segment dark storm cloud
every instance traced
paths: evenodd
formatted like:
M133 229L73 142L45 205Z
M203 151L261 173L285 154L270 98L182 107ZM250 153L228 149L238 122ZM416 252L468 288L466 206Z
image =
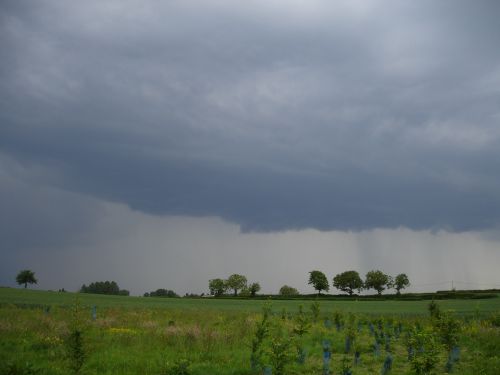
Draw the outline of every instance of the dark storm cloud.
M0 150L18 163L43 167L51 175L35 179L31 186L47 186L129 205L132 209L160 215L218 216L241 225L244 230L268 231L304 228L354 230L405 226L414 229L472 230L495 227L500 221L500 89L500 51L497 47L500 27L495 17L499 8L496 2L303 2L273 1L251 3L230 1L202 2L88 2L77 4L47 1L31 4L14 1L1 3L0 38L4 57L0 63ZM2 188L2 196L18 195Z
M43 250L49 248L56 249L67 246L92 243L91 232L94 237L97 222L96 218L103 214L102 205L92 199L52 188L44 185L42 176L51 175L49 171L36 168L27 168L0 154L0 205L1 209L0 222L0 229L1 249L5 251L15 251L19 254L31 251Z

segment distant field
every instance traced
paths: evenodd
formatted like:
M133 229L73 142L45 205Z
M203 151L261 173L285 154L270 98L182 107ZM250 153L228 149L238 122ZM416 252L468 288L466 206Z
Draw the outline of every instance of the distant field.
M53 306L72 305L77 297L82 305L104 307L136 308L140 309L159 308L182 310L207 310L260 312L267 301L246 299L226 299L204 298L197 299L183 298L134 297L101 295L78 293L65 293L7 288L0 288L0 304L53 305ZM430 301L344 301L319 301L321 308L323 312L346 311L358 313L389 314L427 314L427 307ZM452 310L458 314L489 313L500 310L500 297L491 299L469 300L444 300L438 302L443 309ZM273 311L280 311L284 308L289 311L297 311L300 304L306 307L311 304L312 300L271 300Z

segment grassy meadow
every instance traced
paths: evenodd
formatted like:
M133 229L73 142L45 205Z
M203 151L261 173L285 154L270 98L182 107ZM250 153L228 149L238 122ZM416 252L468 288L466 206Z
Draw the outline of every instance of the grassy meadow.
M214 374L325 374L384 374L384 362L388 374L445 373L447 369L457 374L500 374L500 298L471 300L445 300L436 302L441 313L431 319L428 308L429 301L321 301L228 299L150 298L95 295L0 288L0 374Z

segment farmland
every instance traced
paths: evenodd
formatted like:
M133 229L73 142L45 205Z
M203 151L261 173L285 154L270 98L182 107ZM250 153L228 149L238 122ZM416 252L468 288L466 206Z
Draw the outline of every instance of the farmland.
M429 318L428 301L324 301L227 299L151 298L65 293L0 288L0 374L65 374L76 372L83 374L240 374L282 373L287 374L323 374L327 366L330 374L380 374L390 357L391 374L412 374L418 371L418 362L435 361L433 372L443 374L452 347L458 348L458 358L451 361L453 374L497 374L500 367L500 331L499 324L500 298L469 300L445 300L437 302L442 314L441 320ZM332 358L325 362L324 356ZM450 341L450 335L457 338Z

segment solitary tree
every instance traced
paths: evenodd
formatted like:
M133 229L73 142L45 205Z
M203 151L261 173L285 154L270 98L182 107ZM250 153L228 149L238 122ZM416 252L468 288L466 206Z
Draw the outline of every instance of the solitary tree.
M210 294L216 296L220 296L224 294L227 289L227 287L226 283L223 279L217 278L215 279L209 280L209 286Z
M245 287L247 283L247 279L245 276L237 274L233 274L227 279L226 283L228 288L234 290L234 296L237 296L237 292Z
M405 288L409 286L410 284L409 280L407 275L403 273L404 274L399 274L395 277L394 282L394 287L396 290L398 295L400 294L400 290Z
M285 285L281 287L279 291L279 294L283 296L288 296L299 295L299 293L297 289L287 285Z
M363 286L363 282L359 275L359 273L353 270L349 271L346 271L342 273L336 275L333 280L333 286L342 291L346 292L350 295L354 294L354 290L358 290L358 294L360 292Z
M260 284L256 282L253 282L249 287L250 296L253 297L255 297L256 293L261 290Z
M379 270L373 270L366 273L365 287L368 289L375 289L380 296L382 291L386 289L387 287L391 287L392 278Z
M320 295L322 290L328 291L329 289L329 284L327 279L324 273L320 271L316 270L314 270L309 273L309 279L308 283L309 285L313 285L314 289L318 290L318 295Z
M37 284L37 279L35 278L35 274L33 271L29 270L21 270L16 277L16 281L19 285L24 284L24 288L27 288L27 284Z

